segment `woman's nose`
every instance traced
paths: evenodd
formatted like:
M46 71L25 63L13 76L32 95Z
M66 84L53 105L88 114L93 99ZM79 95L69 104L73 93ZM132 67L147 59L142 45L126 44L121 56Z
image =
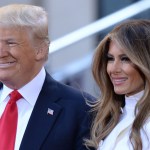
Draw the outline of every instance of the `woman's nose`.
M114 73L120 73L122 69L122 65L120 61L114 61L111 66L110 69L111 67L111 72Z

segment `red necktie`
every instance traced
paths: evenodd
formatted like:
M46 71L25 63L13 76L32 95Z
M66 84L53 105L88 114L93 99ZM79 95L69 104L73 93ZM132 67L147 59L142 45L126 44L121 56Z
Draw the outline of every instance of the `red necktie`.
M15 141L16 135L17 123L18 117L18 113L16 101L20 99L22 97L18 91L16 90L14 90L14 91L10 93L10 99L4 111L0 120L0 150L14 150Z

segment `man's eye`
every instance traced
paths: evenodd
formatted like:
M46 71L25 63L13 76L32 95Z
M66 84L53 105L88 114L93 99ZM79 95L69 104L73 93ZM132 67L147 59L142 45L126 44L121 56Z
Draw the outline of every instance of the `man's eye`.
M18 44L15 42L8 42L6 43L10 46L16 46Z

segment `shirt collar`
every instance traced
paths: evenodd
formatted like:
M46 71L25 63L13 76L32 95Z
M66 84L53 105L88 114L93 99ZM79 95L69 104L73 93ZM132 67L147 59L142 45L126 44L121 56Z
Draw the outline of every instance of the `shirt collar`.
M3 86L3 87L0 92L0 103L5 100L6 100L6 98L13 90L4 85Z
M18 92L22 95L25 100L29 102L32 106L34 106L41 90L45 79L46 73L44 67L43 67L39 73L28 83L24 86L22 88L18 89ZM0 104L3 100L4 101L11 91L13 91L13 90L9 88L4 85L3 84L3 89L1 91L1 95Z
M144 93L144 90L141 91L133 95L127 97L126 95L125 98L125 105L126 103L125 107L132 109L134 109L138 101L140 100Z

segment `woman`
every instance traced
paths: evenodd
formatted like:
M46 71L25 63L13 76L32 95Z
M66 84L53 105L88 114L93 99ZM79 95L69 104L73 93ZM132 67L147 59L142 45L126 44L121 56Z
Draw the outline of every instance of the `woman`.
M150 83L150 20L130 20L119 25L112 30L100 43L96 51L93 64L93 74L96 81L100 89L101 93L100 99L95 103L93 110L96 114L94 119L93 124L91 131L91 138L85 142L88 147L93 147L99 150L150 150Z

